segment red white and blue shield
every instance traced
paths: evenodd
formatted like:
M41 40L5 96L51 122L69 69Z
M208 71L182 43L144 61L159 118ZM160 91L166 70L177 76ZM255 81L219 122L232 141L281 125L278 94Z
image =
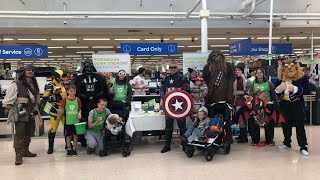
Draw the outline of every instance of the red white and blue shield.
M171 91L164 96L163 103L164 113L169 117L176 120L184 120L187 116L191 114L193 110L194 103L193 99L190 94L183 90L179 89L176 89Z

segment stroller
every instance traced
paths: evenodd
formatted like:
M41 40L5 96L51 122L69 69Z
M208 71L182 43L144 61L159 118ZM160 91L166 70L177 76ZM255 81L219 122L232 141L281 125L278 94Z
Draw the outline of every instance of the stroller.
M222 122L221 132L214 132L209 129L208 129L204 132L204 136L198 138L192 142L188 142L185 146L185 151L186 155L190 158L194 155L195 149L196 146L198 150L200 150L204 151L205 158L207 161L211 161L216 152L221 148L222 148L225 154L229 154L231 147L230 142L227 141L226 136L226 130L231 128L230 127L230 121L232 117L233 112L233 108L229 107L231 106L225 102L221 102L217 103L214 103L208 106L207 107L209 112L208 113L208 117L221 118Z

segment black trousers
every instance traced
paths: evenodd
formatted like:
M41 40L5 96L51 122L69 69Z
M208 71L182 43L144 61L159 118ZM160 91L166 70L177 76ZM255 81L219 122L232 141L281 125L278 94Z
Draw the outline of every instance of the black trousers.
M300 146L300 150L306 149L307 144L307 140L305 131L304 126L305 117L303 109L301 105L300 101L291 102L287 101L283 101L280 103L280 107L283 113L287 123L283 123L282 130L283 128L284 140L283 142L286 146L291 147L291 143L292 129L293 126L296 126L296 132L298 144Z
M170 146L172 137L173 129L173 123L175 120L167 116L165 117L166 121L165 133L166 137L166 143L165 141L166 146ZM186 120L177 120L177 124L180 130L180 136L184 135L184 134L186 131L187 130L186 125Z
M254 119L250 118L248 124L249 128L249 132L253 143L257 144L260 140L260 126L256 124L255 123ZM265 131L265 135L266 143L268 144L272 142L274 138L274 128L275 124L274 121L270 121L269 123L264 126Z

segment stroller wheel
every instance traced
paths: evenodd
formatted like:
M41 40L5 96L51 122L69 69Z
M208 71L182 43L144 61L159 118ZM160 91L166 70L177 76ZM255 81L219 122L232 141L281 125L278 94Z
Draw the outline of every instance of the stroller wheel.
M194 150L195 152L194 146L187 145L189 146L186 147L186 154L190 159L194 154Z
M123 157L128 157L130 154L130 150L128 148L124 148L122 152Z
M224 142L223 149L225 154L229 154L230 153L231 145L230 144L226 142L225 144Z
M205 158L207 161L211 161L212 160L214 155L214 151L213 148L209 147L205 150Z

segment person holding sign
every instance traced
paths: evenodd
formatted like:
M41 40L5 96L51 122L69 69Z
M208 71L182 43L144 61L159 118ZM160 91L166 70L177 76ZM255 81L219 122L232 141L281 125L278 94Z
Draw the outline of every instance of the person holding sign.
M76 133L75 126L74 124L79 123L79 119L81 119L81 106L82 108L81 100L75 96L76 92L76 87L75 85L70 83L68 86L68 96L62 100L61 105L61 106L58 111L61 116L64 112L66 117L65 126L65 133L67 144L67 157L73 156L77 156L76 147L77 147L78 137ZM73 141L73 149L71 146L71 138Z
M95 154L102 154L103 148L103 135L102 130L104 129L104 125L107 117L112 114L111 113L110 111L107 107L107 100L105 99L99 99L97 105L97 107L90 111L88 118L88 128L87 132L85 136L87 143L87 154L91 154L95 151Z
M138 75L134 77L132 83L132 87L134 90L134 94L137 95L146 95L145 89L147 88L147 85L144 84L145 78L144 79L145 72L145 68L141 67L140 67L138 71L139 73Z
M31 128L37 120L36 117L39 115L37 107L38 107L40 102L40 98L39 89L37 81L35 77L35 67L31 65L27 65L24 69L17 81L13 82L9 87L2 103L4 108L9 109L8 122L15 122L15 132L14 141L13 145L15 149L16 155L15 165L22 165L22 157L36 157L37 155L29 151L29 147L31 140L31 136L34 132L31 132Z

